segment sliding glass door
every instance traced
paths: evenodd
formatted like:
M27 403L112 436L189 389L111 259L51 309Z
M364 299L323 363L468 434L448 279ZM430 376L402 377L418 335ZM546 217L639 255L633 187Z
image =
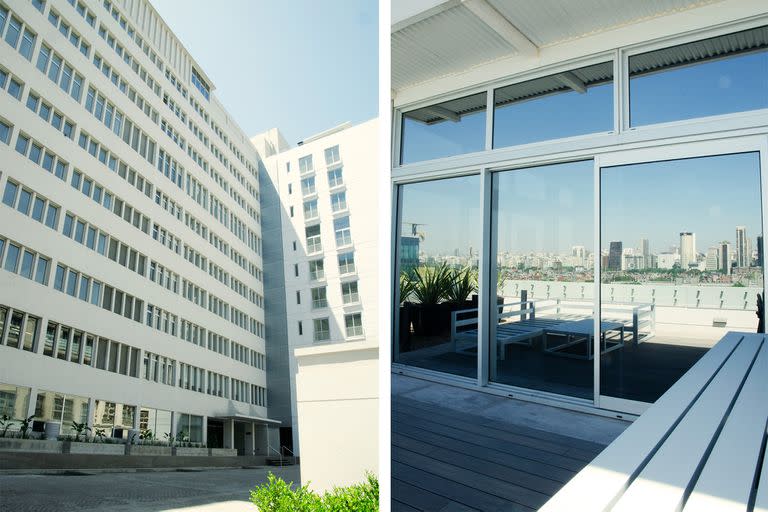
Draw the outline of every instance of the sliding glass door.
M592 160L580 161L495 172L492 179L491 263L491 293L490 350L490 380L502 384L592 400L594 395L592 352L589 333L594 311L594 277L592 264L594 252L594 166Z
M598 158L600 213L600 338L595 337L595 352L599 352L599 406L640 413L647 404L653 403L729 331L757 332L758 328L758 296L764 289L763 216L761 205L761 153L755 145L743 141L737 144L714 143L617 153Z

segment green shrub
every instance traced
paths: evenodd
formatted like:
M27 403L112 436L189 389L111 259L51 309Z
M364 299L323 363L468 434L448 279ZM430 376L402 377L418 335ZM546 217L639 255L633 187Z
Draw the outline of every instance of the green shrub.
M378 480L374 475L367 473L365 482L345 487L337 487L321 496L304 486L293 489L293 483L287 483L283 480L270 473L266 484L257 487L250 491L250 500L262 512L340 512L344 511L377 512L379 508L378 500L379 492Z

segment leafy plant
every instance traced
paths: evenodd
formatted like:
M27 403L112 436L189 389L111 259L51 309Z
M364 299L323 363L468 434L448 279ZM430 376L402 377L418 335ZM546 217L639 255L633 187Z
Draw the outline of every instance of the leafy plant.
M155 439L154 432L150 429L145 429L140 432L140 434L139 438L142 440L150 441Z
M413 297L417 299L419 303L426 305L432 305L437 304L445 298L448 290L452 283L452 272L446 263L443 263L436 267L418 267L413 273L413 289L412 293Z
M478 270L468 266L462 269L453 271L449 285L447 286L446 295L447 301L456 304L461 304L465 302L471 294L477 291L478 277Z
M21 421L20 431L22 439L28 439L29 437L30 424L35 416L33 415L29 416L29 417L22 420Z
M294 487L293 482L287 483L270 472L268 476L268 482L250 491L250 500L262 512L330 512L351 510L365 512L375 512L379 510L379 486L377 478L373 474L367 473L365 482L346 487L336 488L321 495L309 490L308 486Z
M164 436L168 442L170 446L174 446L175 440L176 442L177 437L172 434L173 433L167 432L169 433L165 433Z
M410 299L415 287L415 283L410 273L403 271L401 271L399 278L399 296L401 305L402 304Z
M0 433L0 437L6 437L9 428L13 425L14 421L7 415L4 413L0 419Z
M72 427L76 434L74 440L79 441L80 436L85 434L86 431L91 431L91 429L85 422L81 423L76 422L72 420Z
M128 444L135 444L135 440L138 434L137 432L133 432L130 437L128 441Z
M97 427L93 430L95 438L97 438L100 442L104 442L106 434L106 432L104 428Z

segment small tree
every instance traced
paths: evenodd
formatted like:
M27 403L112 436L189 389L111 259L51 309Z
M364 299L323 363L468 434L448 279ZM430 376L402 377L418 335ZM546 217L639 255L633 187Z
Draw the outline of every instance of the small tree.
M8 415L3 414L0 420L0 437L6 437L7 433L9 429L14 423Z
M80 423L72 421L72 427L76 434L75 437L75 441L79 441L80 436L83 435L85 439L87 437L86 432L93 430L84 422Z
M29 438L30 423L31 423L35 415L32 415L20 421L21 424L20 429L22 439L26 439Z

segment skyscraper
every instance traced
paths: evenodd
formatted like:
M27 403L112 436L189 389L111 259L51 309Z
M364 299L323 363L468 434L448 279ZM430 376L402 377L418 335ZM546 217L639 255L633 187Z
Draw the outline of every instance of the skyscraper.
M622 269L623 245L622 241L610 241L608 260L607 270L612 271L618 271Z
M731 267L730 262L731 254L731 250L729 242L724 241L720 243L720 249L719 260L720 270L726 275L731 273Z
M691 264L695 264L697 260L695 233L691 232L680 232L680 265L683 270L688 269Z
M712 246L707 250L705 264L705 270L710 271L714 271L719 270L719 257L720 251L718 246Z
M641 238L640 241L640 247L639 245L640 252L643 258L642 268L651 268L651 260L649 244L649 240L646 238Z
M739 268L749 267L751 262L751 249L749 239L748 239L745 226L736 226L736 263Z

